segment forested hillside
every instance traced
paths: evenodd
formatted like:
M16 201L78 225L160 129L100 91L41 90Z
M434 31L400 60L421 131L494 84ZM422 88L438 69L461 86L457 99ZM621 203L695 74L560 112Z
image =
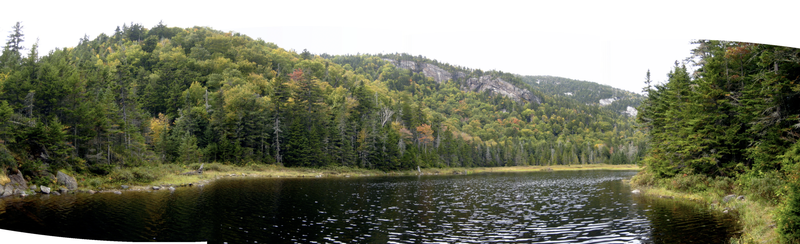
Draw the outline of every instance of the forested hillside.
M652 84L648 79L647 98L639 108L638 120L649 133L651 146L645 159L646 171L636 177L643 184L660 184L686 191L704 191L708 189L719 189L724 194L735 193L748 195L749 199L758 200L782 206L782 212L776 218L777 226L786 242L793 243L800 241L800 169L798 165L800 158L800 51L794 48L748 43L700 40L692 58L699 67L696 72L690 74L684 64L676 64L666 84Z
M237 164L274 164L311 167L338 166L394 170L422 167L533 165L608 163L636 163L646 150L645 136L636 130L632 117L599 106L548 94L529 87L520 76L501 72L465 68L406 54L356 55L331 56L282 49L274 44L233 32L225 32L205 27L179 28L160 24L150 29L137 24L119 26L112 35L100 34L94 39L82 38L75 47L58 49L40 57L35 43L26 53L21 47L24 35L20 27L11 34L0 58L0 161L5 169L19 169L34 177L61 169L105 175L120 168L173 163L219 162ZM493 82L491 89L474 91L471 87L485 87L479 82ZM451 76L433 76L425 70L446 71Z
M579 102L586 104L598 104L609 109L620 112L627 112L630 107L634 109L639 106L644 97L636 93L592 82L576 80L566 78L550 76L525 76L521 78L534 89L555 95L569 97Z

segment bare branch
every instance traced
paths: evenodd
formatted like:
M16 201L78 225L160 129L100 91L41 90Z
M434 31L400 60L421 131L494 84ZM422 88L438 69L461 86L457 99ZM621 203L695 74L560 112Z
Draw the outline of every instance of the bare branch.
M385 125L391 118L391 116L395 113L387 107L383 107L380 112L381 123L381 127L385 126Z

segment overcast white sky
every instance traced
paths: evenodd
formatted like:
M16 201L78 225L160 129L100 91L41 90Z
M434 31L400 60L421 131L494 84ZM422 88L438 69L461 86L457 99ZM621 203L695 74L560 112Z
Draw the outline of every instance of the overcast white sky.
M12 26L18 21L22 21L26 47L30 47L38 37L41 56L56 47L73 47L85 33L92 39L101 33L112 34L115 28L132 22L141 24L148 29L163 21L166 25L180 27L207 26L224 31L233 31L274 43L285 49L307 50L316 54L394 53L403 52L426 57L455 65L527 75L551 75L605 84L640 93L646 71L651 69L653 81L664 81L675 60L681 60L689 56L692 39L718 39L764 43L800 47L795 24L797 3L789 4L784 1L737 2L733 1L671 1L653 4L642 1L560 1L553 3L526 1L483 1L479 3L423 1L289 1L256 3L235 0L211 2L145 1L61 1L17 2L3 5L18 4L0 14L0 32L4 45Z

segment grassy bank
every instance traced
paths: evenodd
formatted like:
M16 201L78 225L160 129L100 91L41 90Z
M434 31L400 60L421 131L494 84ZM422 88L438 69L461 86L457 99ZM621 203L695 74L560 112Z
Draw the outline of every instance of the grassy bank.
M524 172L547 171L586 170L639 170L637 165L609 165L603 164L591 165L525 166L466 168L461 167L447 168L424 168L419 171L415 170L393 171L386 172L375 170L347 167L334 167L312 168L294 167L290 168L274 165L263 165L259 164L239 166L217 163L206 163L204 167L204 174L185 175L183 173L199 169L200 164L179 165L169 164L118 169L105 176L87 175L74 175L79 183L79 188L83 190L97 190L120 189L122 185L127 185L135 190L154 185L171 186L184 186L190 184L204 184L223 177L345 177L397 175L416 175L421 173L426 175L467 174L494 172Z
M543 166L520 166L498 167L465 168L457 168L445 169L448 170L466 170L471 173L494 172L521 172L544 171L564 171L587 170L640 170L639 166L630 164L622 165L596 164L591 164L589 165L565 165Z
M186 165L167 164L118 169L104 176L90 175L74 175L79 183L79 188L83 190L96 190L119 189L124 184L135 190L154 185L167 186L185 186L191 184L204 184L223 177L239 177L243 176L254 177L340 177L383 175L383 171L344 167L310 168L290 168L274 165L245 165L241 166L216 163L209 163L203 164L203 174L183 174L191 171L195 171L202 165L198 163Z
M710 209L737 215L739 223L742 229L742 235L737 239L731 241L731 243L779 243L779 236L777 232L775 219L779 207L775 202L765 198L759 192L741 187L741 182L737 182L727 178L707 179L702 178L698 179L696 175L682 175L669 179L660 179L656 180L647 175L646 171L642 171L630 181L632 188L641 190L641 194L653 197L660 197L673 198L680 201L690 201L705 205ZM732 194L745 196L743 200L732 199L725 202L724 197Z

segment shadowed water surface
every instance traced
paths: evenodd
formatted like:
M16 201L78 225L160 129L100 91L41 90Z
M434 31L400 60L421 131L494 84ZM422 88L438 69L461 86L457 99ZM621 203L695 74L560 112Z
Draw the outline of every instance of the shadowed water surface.
M482 243L495 242L512 243L529 242L554 243L726 243L738 230L731 216L713 213L700 206L662 199L650 199L630 194L631 189L619 180L636 174L631 171L572 171L568 172L497 173L476 175L295 179L223 179L203 188L183 188L175 191L139 192L126 192L120 195L112 194L44 196L0 200L0 228L10 230L58 236L106 240L139 241L201 241L237 243L376 243Z

